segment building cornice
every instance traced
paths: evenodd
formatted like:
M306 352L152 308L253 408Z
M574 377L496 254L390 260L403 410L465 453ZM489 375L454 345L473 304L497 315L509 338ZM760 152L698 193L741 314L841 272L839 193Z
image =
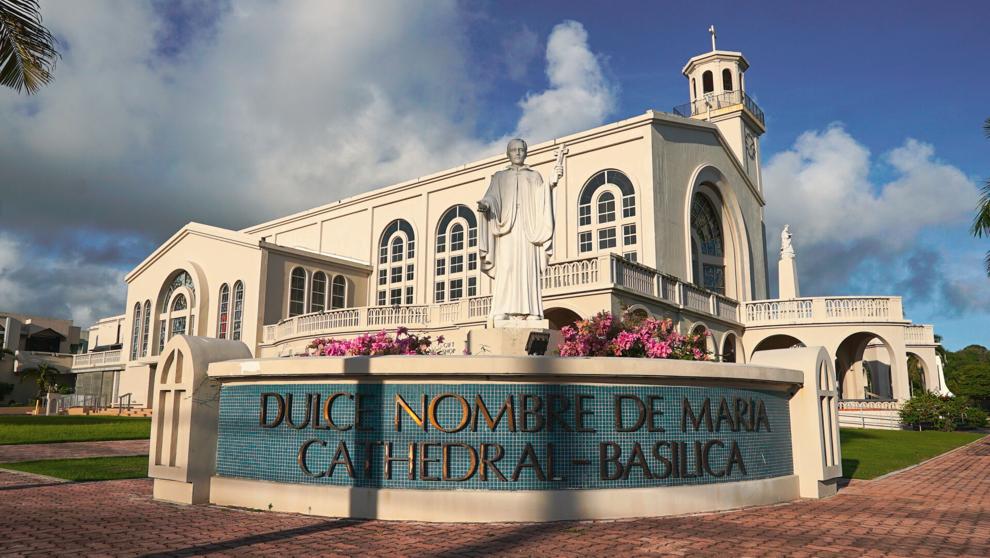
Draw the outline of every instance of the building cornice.
M194 222L190 222L183 227L162 244L125 276L125 282L129 283L147 268L153 264L178 243L188 236L196 236L253 249L260 250L257 239L239 232Z
M308 260L319 263L328 263L336 266L343 267L369 275L373 271L373 267L370 263L338 255L315 252L303 249L284 246L262 240L258 245L265 250Z

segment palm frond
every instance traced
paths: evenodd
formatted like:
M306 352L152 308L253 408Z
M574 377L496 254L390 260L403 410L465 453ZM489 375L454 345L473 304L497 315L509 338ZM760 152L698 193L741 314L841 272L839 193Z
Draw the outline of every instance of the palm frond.
M11 87L19 92L23 89L29 94L36 92L42 86L51 81L56 62L59 55L56 49L57 40L43 25L38 0L0 0L0 85Z

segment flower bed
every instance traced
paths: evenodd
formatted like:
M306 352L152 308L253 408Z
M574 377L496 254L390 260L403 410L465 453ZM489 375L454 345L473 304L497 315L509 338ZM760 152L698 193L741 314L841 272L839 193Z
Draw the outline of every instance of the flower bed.
M433 342L430 336L419 336L409 332L407 327L398 327L394 336L390 335L383 330L373 334L364 334L354 339L317 338L308 346L318 356L372 356L395 355L423 355L438 354L436 350L432 348ZM437 339L438 344L443 343L444 337L440 335Z
M566 326L561 329L563 340L559 348L559 356L610 356L691 360L712 360L707 350L706 338L709 333L682 335L676 331L671 319L658 320L653 318L638 319L627 314L617 321L610 312L601 312L590 319L576 322L574 326Z

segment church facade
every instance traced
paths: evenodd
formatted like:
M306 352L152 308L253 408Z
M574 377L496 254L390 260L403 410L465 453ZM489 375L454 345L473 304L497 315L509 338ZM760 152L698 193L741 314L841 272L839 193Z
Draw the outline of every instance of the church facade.
M925 389L945 390L931 327L914 325L905 319L897 296L799 298L796 286L786 299L769 300L769 259L764 207L759 138L765 130L764 114L744 90L748 62L741 53L715 50L692 58L683 69L691 101L670 113L654 111L529 147L528 165L546 179L553 172L555 150L566 144L563 176L554 190L555 226L552 257L541 278L545 316L554 330L603 310L671 318L683 332L708 331L710 353L722 361L748 362L755 351L799 345L824 345L836 361L844 398L852 402L847 407L892 409L912 393L907 354L915 354ZM348 337L401 326L445 338L443 349L450 353L485 353L472 333L491 327L492 280L483 272L476 201L482 199L494 173L506 167L507 157L499 155L341 200L236 231L194 223L187 224L127 274L126 312L121 318L125 335L115 363L81 354L73 371L84 374L94 370L86 362L100 360L100 373L115 372L115 394L149 407L158 353L171 336L182 334L242 340L256 357L302 354L314 337ZM801 224L791 223L798 237Z

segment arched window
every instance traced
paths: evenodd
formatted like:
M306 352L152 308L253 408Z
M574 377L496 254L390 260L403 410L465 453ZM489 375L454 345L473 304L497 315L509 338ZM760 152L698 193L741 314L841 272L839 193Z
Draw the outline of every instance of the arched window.
M324 272L319 271L313 274L312 283L312 287L310 295L310 312L323 312L326 308L327 277Z
M331 289L331 308L335 309L344 308L346 307L346 278L342 275L338 275L333 278Z
M170 313L169 338L176 335L188 334L188 326L191 319L188 315L188 302L184 294L178 294L173 299L170 309Z
M692 77L691 81L692 93L692 100L694 100L697 98L697 94L696 79Z
M398 219L390 223L384 230L380 239L377 282L378 286L376 302L379 306L388 305L413 304L415 283L415 235L412 227L406 220Z
M714 91L714 85L713 74L710 70L703 73L703 93L709 93Z
M132 361L138 358L139 352L139 346L141 327L142 322L141 315L141 310L142 308L140 303L135 303L132 325L132 333L130 357Z
M436 248L434 284L434 302L455 301L465 297L477 296L480 270L477 242L478 228L476 215L469 207L460 204L448 208L440 218L436 233Z
M306 278L307 276L306 272L302 267L297 267L292 270L290 277L289 300L289 307L288 318L305 313Z
M167 340L181 327L180 333L195 333L195 316L193 312L195 307L196 287L190 274L184 270L179 270L163 286L160 293L158 308L160 308L157 347L160 354Z
M722 72L723 90L728 92L733 90L732 83L732 73L730 69L726 68Z
M142 331L141 356L144 357L148 355L150 331L151 305L150 300L145 300L143 311L144 317Z
M229 322L229 296L230 294L229 287L226 283L220 286L218 301L218 313L217 338L223 339L227 338Z
M721 294L725 294L725 269L724 246L722 223L720 213L707 195L700 193L695 193L692 199L691 214L692 260L694 267L694 284Z
M231 340L240 340L241 336L243 311L244 289L242 281L238 281L234 284L233 295L233 316L231 328Z
M595 174L584 186L579 197L578 214L578 247L580 255L593 255L598 253L619 252L632 261L638 261L638 241L636 201L633 185L627 176L617 170L606 170ZM617 205L617 199L621 199L621 213ZM592 216L592 204L596 210Z

